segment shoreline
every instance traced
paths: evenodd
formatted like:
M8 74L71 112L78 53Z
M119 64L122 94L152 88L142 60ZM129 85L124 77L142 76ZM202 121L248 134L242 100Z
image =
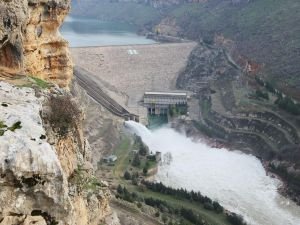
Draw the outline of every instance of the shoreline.
M183 44L188 43L197 43L193 41L187 41L185 42L161 42L145 44L131 44L123 45L125 44L113 45L105 45L89 46L85 46L69 47L71 49L76 49L93 48L103 48L120 47L126 47L143 46L152 46L169 45Z

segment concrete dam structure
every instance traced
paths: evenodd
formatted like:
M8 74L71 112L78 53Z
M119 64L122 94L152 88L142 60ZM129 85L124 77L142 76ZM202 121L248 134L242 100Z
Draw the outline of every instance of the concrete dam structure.
M143 100L144 106L147 107L148 113L152 115L155 114L155 115L164 114L168 114L168 111L170 106L183 105L187 105L187 93L183 92L145 92Z

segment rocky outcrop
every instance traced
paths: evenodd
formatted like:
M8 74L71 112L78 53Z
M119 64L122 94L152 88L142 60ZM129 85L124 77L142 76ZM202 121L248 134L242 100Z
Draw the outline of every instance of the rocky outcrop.
M70 8L70 0L6 0L0 2L0 73L4 71L11 74L23 74L35 76L46 80L50 80L62 87L67 87L72 77L72 65L68 49L68 44L60 35L58 30Z
M82 133L81 122L83 115L75 118L75 126L69 129L62 137L48 120L51 110L48 103L50 96L68 96L68 92L54 87L49 91L34 90L30 88L18 88L2 82L0 90L1 107L0 116L0 224L31 224L88 225L98 225L110 211L109 204L110 193L106 183L97 180L93 174L93 169L90 163L90 151L89 146ZM35 95L40 96L38 99Z

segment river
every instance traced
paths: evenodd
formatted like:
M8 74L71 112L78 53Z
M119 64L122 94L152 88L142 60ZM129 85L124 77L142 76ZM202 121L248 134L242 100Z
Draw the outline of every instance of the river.
M159 151L165 154L169 152L172 156L172 160L170 164L162 163L155 178L157 182L160 181L166 185L176 188L183 188L198 191L214 200L216 200L226 208L243 216L247 223L254 225L300 225L300 207L295 204L278 193L277 189L282 183L278 180L267 176L266 172L261 163L256 157L245 154L239 151L229 151L225 149L220 149L212 148L200 141L196 142L177 132L173 129L166 127L151 131L141 124L130 121L125 124L132 131L141 137L144 142L148 145L151 151Z
M60 30L61 34L69 43L71 47L81 47L100 46L121 45L125 45L152 44L156 42L143 36L141 36L136 34L137 28L133 25L127 23L103 21L94 19L83 19L77 18L67 17L63 25Z

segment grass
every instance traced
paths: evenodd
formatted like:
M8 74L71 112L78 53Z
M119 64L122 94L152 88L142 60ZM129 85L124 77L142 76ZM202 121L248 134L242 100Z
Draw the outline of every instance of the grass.
M114 153L118 158L113 169L113 173L114 179L116 179L118 183L123 185L131 192L137 192L141 197L145 197L149 198L150 197L162 200L167 202L171 205L179 209L182 207L193 210L199 214L204 219L211 224L221 225L231 225L226 219L225 214L218 214L212 211L206 209L202 206L184 199L180 199L173 196L166 195L148 190L143 191L137 186L132 185L130 181L126 181L123 177L124 171L128 170L131 166L129 159L131 159L131 150L135 149L136 147L129 137L124 136L121 142L114 151ZM149 162L149 168L152 168L157 165L157 163L145 159L144 157L141 157L141 163L140 167L135 168L141 171L145 166L147 161Z
M225 215L223 214L218 214L208 210L204 209L204 207L189 201L182 199L176 199L178 198L172 196L166 195L148 190L144 191L144 192L139 189L138 187L128 184L127 187L130 192L137 192L140 196L148 198L152 197L153 198L159 199L167 202L173 206L180 209L182 207L193 210L203 217L206 221L212 224L221 225L230 225L230 224L226 219Z
M118 158L118 159L113 169L113 174L116 178L121 179L119 178L123 176L123 174L130 163L129 160L129 156L131 149L132 151L132 146L131 141L129 137L123 137L121 142L116 148L114 151L114 153Z
M48 83L45 81L41 79L31 76L30 75L30 79L34 81L34 85L35 84L42 89L50 88L49 87L49 83Z

